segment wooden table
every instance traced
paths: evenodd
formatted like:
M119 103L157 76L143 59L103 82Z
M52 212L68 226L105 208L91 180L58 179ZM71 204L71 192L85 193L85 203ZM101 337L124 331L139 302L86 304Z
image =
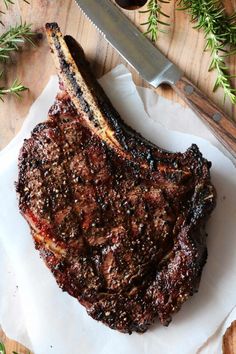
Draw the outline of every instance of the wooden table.
M29 6L21 0L16 0L15 4L3 18L5 25L14 24L22 19L33 24L33 29L42 32L45 22L57 21L63 33L71 34L81 43L91 63L94 73L99 77L119 63L127 64L111 47L84 16L72 0L32 0ZM175 9L175 0L162 8L171 16L171 26L168 34L161 34L158 41L157 46L172 60L180 67L193 82L227 112L229 116L236 120L236 106L232 106L227 100L224 104L222 90L212 93L215 77L214 72L208 73L210 57L208 52L204 52L204 37L202 33L192 29L188 16L184 13ZM19 101L13 97L7 97L4 104L0 102L0 149L4 148L19 130L31 105L41 92L51 75L56 72L44 36L36 48L26 47L19 51L18 55L13 57L4 81L6 85L10 84L16 76L31 90ZM236 353L236 346L235 342L236 330L234 325L224 340L226 354ZM146 18L137 11L126 12L127 16L138 26ZM174 100L181 101L175 95L170 88L159 88L158 93ZM8 340L8 352L15 350L22 354L27 353L21 346ZM227 8L231 13L236 7L236 0L227 0ZM136 83L140 85L146 85L138 75L130 68ZM231 58L228 63L232 73L236 65L236 58ZM0 331L0 339L4 340L4 334Z

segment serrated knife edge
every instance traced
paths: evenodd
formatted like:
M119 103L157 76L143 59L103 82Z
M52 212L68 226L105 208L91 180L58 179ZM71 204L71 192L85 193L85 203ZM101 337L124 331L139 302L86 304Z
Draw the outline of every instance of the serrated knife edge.
M156 87L163 83L174 84L183 74L181 70L171 62L160 52L155 48L151 42L147 40L141 32L133 25L129 19L124 16L118 8L109 0L75 0L80 9L97 29L131 66L148 82L153 86ZM153 56L158 58L155 62ZM143 52L138 53L139 49ZM138 46L136 43L138 40Z

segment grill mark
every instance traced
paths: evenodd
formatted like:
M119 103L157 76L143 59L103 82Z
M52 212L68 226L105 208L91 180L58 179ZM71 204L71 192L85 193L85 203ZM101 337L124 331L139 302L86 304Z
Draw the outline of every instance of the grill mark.
M99 252L99 258L101 258L101 254L100 247L91 247L86 240L88 247L91 251L90 252L90 264L92 265L94 273L98 276L102 285L102 288L100 289L100 293L106 293L108 292L106 280L104 276L99 270L92 257L92 254L95 250L95 253ZM103 206L101 202L99 202L101 197L99 192L98 187L94 182L92 178L90 178L90 181L94 189L97 205L99 207L99 211L100 221L101 221L104 212L103 210ZM91 173L92 167L92 163L90 159L89 155L85 150L84 153L84 157L86 162L89 167L89 169L91 176L95 176ZM104 238L107 231L106 227L104 230ZM104 146L101 146L102 150L103 150Z
M38 169L40 173L41 181L45 191L46 197L45 199L48 200L48 206L46 209L44 204L44 209L49 215L50 220L54 221L54 216L52 210L53 212L52 204L51 200L50 195L46 181L44 177L45 176L45 172L48 172L48 170L46 167L44 170L43 165L44 164L39 164L38 167ZM36 135L35 137L35 141L39 143L40 143L39 136Z
M100 279L101 287L101 291L103 291L104 284L104 280L101 276L101 275L98 271L93 259L93 252L92 248L89 244L84 234L81 223L80 225L81 233L81 237L83 240L84 245L86 250L86 256L89 257L89 265L92 266L92 269L95 275ZM86 152L86 148L82 150L82 154L84 158L87 163L86 165L89 165L89 160L88 156ZM72 147L69 143L63 131L62 126L61 125L61 132L64 138L64 141L69 144L68 145ZM69 161L67 157L65 155L67 162L67 171L71 171L69 172L70 176L72 172L69 167ZM75 194L74 196L73 186L72 188L70 183L71 191L73 198L73 202L75 199ZM75 209L75 203L74 201L72 205L75 214L77 217L77 212ZM92 137L90 135L90 138L87 143L88 145L91 141ZM91 177L90 179L90 183L92 181ZM81 129L85 129L82 126ZM78 140L76 141L78 145ZM77 139L77 135L76 133L76 137Z
M64 169L64 173L66 177L67 185L69 190L70 202L70 206L72 206L73 213L77 216L77 213L75 209L75 195L72 186L71 182L73 178L72 177L72 172L70 169L70 160L66 154L64 152L63 148L63 144L60 144L60 147L61 153L63 156L63 161L66 161ZM62 123L59 127L61 136L63 136L63 140L68 146L72 147L70 143L69 143L63 130L63 126ZM77 136L76 134L76 141L78 144ZM81 223L80 225L79 224L81 230ZM77 217L77 221L79 221L78 219ZM82 233L81 231L81 235L82 237Z
M175 253L169 253L169 246L162 257L158 252L157 261L155 258L146 266L142 264L143 268L141 273L137 274L132 272L131 282L120 289L116 290L108 289L106 284L104 278L97 268L94 260L97 252L101 257L102 248L91 247L87 242L85 235L84 246L86 254L86 259L94 276L98 277L99 287L95 290L85 283L83 278L78 278L78 282L84 282L81 289L81 284L73 282L73 259L69 257L67 260L70 263L66 265L68 280L69 284L62 287L66 289L73 295L81 291L80 298L81 302L101 296L122 296L125 302L129 296L129 291L135 291L135 287L139 287L136 296L141 300L152 286L152 282L156 282L155 277L160 273L165 271L166 264L174 259ZM97 141L97 137L92 139L89 134L83 148L83 157L85 164L89 169L88 181L89 185L95 188L96 196L100 196L101 190L94 183L91 172L92 164L89 154L91 146L98 146L98 152L102 154L101 150L105 149L106 159L106 166L111 176L111 184L109 188L114 189L117 193L121 192L121 184L116 182L116 172L122 171L123 176L122 180L136 180L137 184L131 187L131 191L135 186L143 183L149 188L159 182L151 178L152 171L148 172L146 169L138 168L136 163L131 164L125 160L121 160L103 143ZM59 133L56 142L54 138L53 142L60 146L60 160L64 161L63 168L63 173L66 174L67 185L72 189L72 200L74 200L74 191L70 182L72 170L69 169L70 162L74 155L68 155L63 150L63 144L67 143L70 149L81 151L78 139L78 135L76 133L76 139L72 139L73 143L69 143L63 130L65 125L61 123ZM125 218L125 208L122 206L123 212L121 218L124 222L124 226L128 234L132 236L131 221L129 217ZM112 227L112 224L106 224L104 233ZM126 200L126 189L125 189L121 200ZM143 310L152 305L143 303ZM131 324L127 328L133 328L132 319L131 314L130 317ZM153 229L153 223L149 220L150 228ZM145 204L143 198L138 201L142 204ZM76 286L79 288L75 291L71 286ZM148 210L149 218L151 218L151 211ZM113 322L114 327L119 325L114 322ZM164 242L161 247L166 248ZM142 233L147 234L144 228ZM91 315L96 317L92 310ZM142 328L140 324L137 330ZM119 311L124 310L121 306ZM125 245L129 246L129 241ZM167 196L163 197L166 201ZM102 211L100 207L100 215ZM165 316L162 320L165 321ZM144 330L147 328L144 326Z

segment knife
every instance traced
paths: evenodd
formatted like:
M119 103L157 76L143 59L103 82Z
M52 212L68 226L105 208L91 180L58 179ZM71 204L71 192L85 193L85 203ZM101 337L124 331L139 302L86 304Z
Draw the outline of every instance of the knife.
M220 109L202 92L188 79L184 76L182 71L174 64L170 61L152 44L110 0L75 0L79 7L111 44L140 75L150 84L155 88L164 83L170 85L174 90L208 126L216 137L232 155L236 160L236 124L229 119L224 112Z

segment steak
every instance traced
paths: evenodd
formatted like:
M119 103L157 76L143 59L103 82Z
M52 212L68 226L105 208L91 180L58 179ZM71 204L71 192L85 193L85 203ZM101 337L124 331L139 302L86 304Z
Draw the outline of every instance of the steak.
M216 193L210 179L210 162L203 158L197 146L193 145L184 153L172 153L159 148L148 141L124 123L93 76L81 48L71 36L63 38L57 24L46 24L46 31L60 79L60 90L49 112L48 120L36 126L29 139L25 140L19 156L19 176L17 186L20 211L29 224L36 247L61 288L77 299L86 309L89 315L112 328L125 333L144 332L157 319L164 325L168 325L173 313L177 312L185 301L197 291L203 267L207 259L205 224L216 204Z

